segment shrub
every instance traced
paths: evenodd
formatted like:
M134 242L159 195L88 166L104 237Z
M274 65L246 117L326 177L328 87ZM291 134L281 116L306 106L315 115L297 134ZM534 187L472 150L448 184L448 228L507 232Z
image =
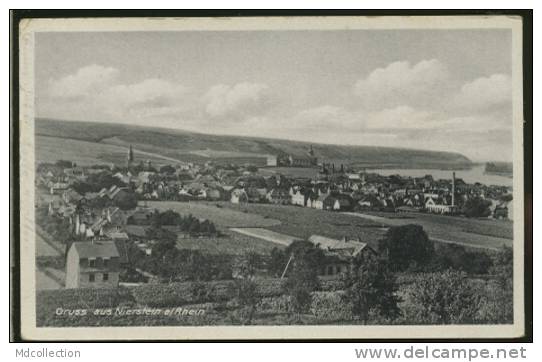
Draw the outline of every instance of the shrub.
M422 226L412 224L402 226L392 227L388 230L384 238L379 242L379 250L383 255L387 255L390 265L394 271L403 271L413 266L417 267L426 265L431 259L434 253L434 243L429 239Z
M467 278L465 273L449 270L442 273L429 273L419 275L406 292L405 302L403 310L407 324L470 324L475 323L477 316L478 306L480 298L476 287L471 280Z
M330 321L341 321L352 320L353 316L352 311L345 297L345 292L314 292L312 295L312 300L310 308L311 313L315 315L321 322Z

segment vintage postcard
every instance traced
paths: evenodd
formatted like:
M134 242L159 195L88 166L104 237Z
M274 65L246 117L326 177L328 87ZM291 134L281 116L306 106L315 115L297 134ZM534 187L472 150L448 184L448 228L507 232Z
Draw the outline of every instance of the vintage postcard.
M19 60L21 334L27 340L121 340L431 338L513 338L525 334L522 17L500 16L447 16L319 17L25 19L20 23Z

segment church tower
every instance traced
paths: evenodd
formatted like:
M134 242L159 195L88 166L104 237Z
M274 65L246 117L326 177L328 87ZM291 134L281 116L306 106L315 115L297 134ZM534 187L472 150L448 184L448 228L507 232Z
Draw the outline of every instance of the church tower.
M132 146L130 143L129 151L127 159L127 165L128 167L132 166L132 165L134 161L134 155Z

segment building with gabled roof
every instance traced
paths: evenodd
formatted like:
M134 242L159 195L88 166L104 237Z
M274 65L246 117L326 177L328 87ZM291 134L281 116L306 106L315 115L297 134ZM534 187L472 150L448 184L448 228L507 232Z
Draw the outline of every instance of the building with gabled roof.
M377 253L370 245L359 240L350 240L345 237L341 239L335 239L319 235L312 235L308 240L324 251L325 259L319 272L319 275L323 277L333 277L347 272L351 266L353 259L363 257L376 257Z
M66 261L66 288L113 288L118 287L120 270L120 254L114 241L94 241L90 242L73 242L68 251Z

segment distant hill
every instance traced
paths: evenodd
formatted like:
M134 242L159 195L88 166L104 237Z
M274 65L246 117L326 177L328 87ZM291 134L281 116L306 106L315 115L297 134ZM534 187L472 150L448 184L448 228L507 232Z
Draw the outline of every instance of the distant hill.
M208 160L227 161L260 159L264 160L267 155L276 155L281 152L297 155L306 154L310 144L306 142L264 138L214 135L177 130L107 123L62 121L49 119L36 119L35 127L37 146L36 159L50 161L56 158L83 158L81 162L88 163L92 159L96 162L121 162L125 157L125 151L131 143L137 155L139 151L141 158L166 162L171 159L183 161L199 161ZM384 147L331 145L313 143L313 148L320 161L350 164L361 167L434 168L464 168L471 166L471 161L460 153L441 152ZM58 155L55 156L56 148L58 144Z

